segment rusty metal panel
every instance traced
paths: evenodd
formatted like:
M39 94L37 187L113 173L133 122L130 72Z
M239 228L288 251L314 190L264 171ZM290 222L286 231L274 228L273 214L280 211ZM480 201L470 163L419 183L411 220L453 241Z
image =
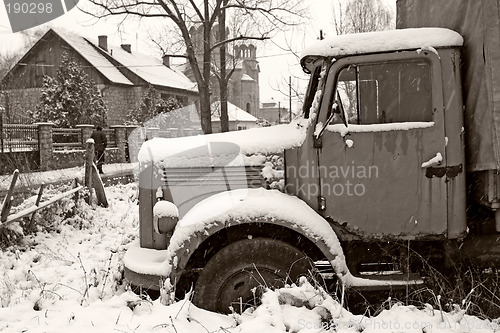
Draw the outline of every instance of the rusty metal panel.
M500 184L499 174L494 170L487 170L485 171L475 172L469 175L469 183L471 195L471 199L480 204L491 209L500 209L500 195L499 182Z
M397 53L355 57L339 60L331 69L323 102L331 100L334 82L330 78L335 73L340 73L340 69L353 64L383 63L387 61L407 61L422 56L431 64L432 102L432 121L422 128L418 123L413 129L410 121L400 129L389 122L388 130L364 130L343 135L334 131L326 131L322 138L322 147L318 152L319 187L322 195L326 200L326 207L323 214L333 220L335 225L363 239L416 239L445 238L447 234L447 178L454 172L459 173L460 166L448 167L446 156L446 143L443 98L441 70L439 56L429 53L401 52ZM442 158L441 164L428 168L423 165L439 153ZM415 105L401 105L400 116L407 112L415 112ZM377 98L398 100L401 96L395 91L389 96L381 95ZM326 121L325 113L330 109L322 104L319 122ZM399 89L400 95L408 92ZM381 101L387 105L391 101Z
M467 229L466 206L466 194L465 150L462 88L460 66L460 54L459 50L453 49L442 49L439 51L441 61L443 89L443 96L445 108L446 159L447 166L463 166L461 172L452 177L447 177L446 181L448 202L448 239L453 239L463 237Z
M304 142L301 147L285 151L285 159L286 163L285 168L286 171L285 176L285 193L297 196L317 212L318 210L318 196L320 195L319 188L317 185L319 181L317 174L314 170L315 167L318 163L318 158L317 153L313 146L313 126L310 126Z
M438 126L428 129L367 133L352 133L349 137L354 143L353 147L348 147L339 133L324 133L324 146L320 159L320 165L325 166L321 175L323 195L327 202L325 214L354 234L367 238L401 237L406 238L433 235L442 235L446 233L447 225L447 216L446 184L444 177L427 178L421 164L435 155L439 151L444 152L444 130Z

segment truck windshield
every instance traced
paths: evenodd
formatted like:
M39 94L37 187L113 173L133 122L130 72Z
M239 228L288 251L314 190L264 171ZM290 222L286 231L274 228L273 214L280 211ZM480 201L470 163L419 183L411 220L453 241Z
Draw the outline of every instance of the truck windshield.
M344 111L348 123L361 124L370 124L400 122L423 122L432 121L432 97L430 64L426 60L415 59L415 60L353 65L346 67L341 70L338 78L336 100L332 102L332 108L336 108L337 114L339 103ZM343 122L341 113L333 118L333 123L339 123Z
M318 89L319 81L322 68L321 64L317 66L316 66L313 71L310 79L309 82L303 107L303 113L305 118L309 118L310 109L313 103L315 94L317 89Z

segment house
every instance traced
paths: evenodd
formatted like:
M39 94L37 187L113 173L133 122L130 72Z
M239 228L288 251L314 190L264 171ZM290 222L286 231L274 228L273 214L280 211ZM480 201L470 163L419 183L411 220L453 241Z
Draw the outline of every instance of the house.
M273 98L261 103L260 111L258 115L260 119L264 119L273 124L284 123L288 123L290 118L289 109L284 106L284 103L275 101Z
M240 108L229 102L227 103L228 111L229 127L229 131L243 130L253 128L258 126L257 123L258 119ZM221 132L221 125L220 114L221 110L220 101L216 101L211 104L212 116L212 129L214 133Z
M58 29L52 28L44 35L34 45L6 75L0 83L4 94L5 112L7 116L14 114L27 114L27 110L33 110L39 102L44 75L55 76L64 52L67 52L71 59L77 61L88 75L96 84L99 89L108 108L108 125L119 125L124 123L127 113L138 105L150 84L159 92L161 98L176 97L185 105L196 103L199 99L196 85L177 69L170 67L168 63L150 56L132 51L130 43L117 46L108 45L107 36L99 36L97 43L85 37Z

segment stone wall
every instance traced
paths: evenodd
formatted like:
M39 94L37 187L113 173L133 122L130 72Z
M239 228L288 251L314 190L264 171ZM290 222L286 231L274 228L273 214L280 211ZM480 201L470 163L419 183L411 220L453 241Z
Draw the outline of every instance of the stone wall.
M40 102L41 88L26 88L28 89L11 90L7 90L3 92L2 104L5 108L5 119L9 120L14 116L16 120L20 117L28 117L29 113L28 111L34 111L36 107Z
M110 86L102 89L103 98L108 108L108 125L110 126L123 124L126 120L126 117L129 111L133 109L140 103L143 94L142 87L124 87Z
M120 125L125 122L127 113L131 110L141 101L142 95L142 87L130 87L108 86L100 89L105 103L108 108L108 125ZM40 102L41 88L27 88L29 89L9 90L4 92L0 101L0 105L4 105L6 119L10 119L9 117L14 115L17 117L29 117L29 110L33 111Z
M52 169L57 169L70 168L74 167L83 166L85 162L85 150L64 150L60 151L54 151L53 156ZM107 148L105 152L105 164L118 163L122 163L124 162L121 158L120 152L118 148Z
M137 86L112 86L98 85L108 110L107 121L107 126L120 125L125 123L127 119L127 114L133 109L138 106L142 99L147 87ZM29 116L29 110L33 111L40 102L41 88L30 88L24 89L4 91L0 100L0 106L5 106L5 115L7 120L13 115L25 118ZM188 100L187 105L197 100L197 96L188 96L186 95L184 99ZM167 90L158 90L159 93L164 92L174 95L176 95Z
M13 172L16 168L23 172L44 171L75 167L84 165L85 149L76 149L69 146L65 149L54 150L52 138L52 123L38 123L38 150L30 151L8 152L0 153L0 174L8 174ZM116 141L116 147L107 147L105 154L105 163L127 163L127 128L124 126L114 126ZM81 129L83 141L82 144L86 141L93 129L93 125L78 125L77 128ZM130 133L134 127L128 127Z

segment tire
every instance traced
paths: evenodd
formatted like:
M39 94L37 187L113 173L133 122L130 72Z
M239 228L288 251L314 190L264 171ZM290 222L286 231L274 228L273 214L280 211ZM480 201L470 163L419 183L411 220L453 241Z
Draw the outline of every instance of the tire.
M193 301L195 305L210 311L225 313L230 313L230 306L238 312L254 305L258 305L258 298L251 289L263 291L267 288L278 288L296 281L301 276L307 276L309 271L313 269L312 261L301 251L287 243L277 240L265 238L256 238L240 240L230 244L215 254L207 263L201 272L195 286Z

